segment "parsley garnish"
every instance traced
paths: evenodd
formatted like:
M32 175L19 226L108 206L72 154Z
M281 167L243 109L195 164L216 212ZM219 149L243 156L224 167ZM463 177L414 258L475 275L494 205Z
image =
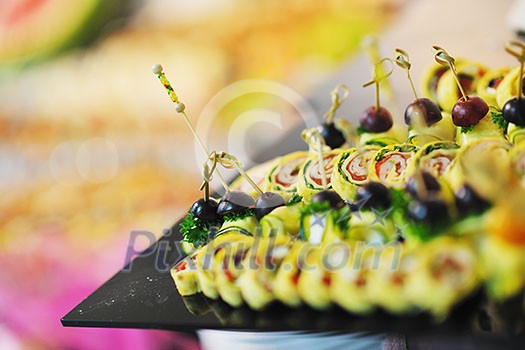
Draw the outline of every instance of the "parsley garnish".
M504 132L507 130L508 125L508 121L504 118L502 113L499 111L491 111L490 114L491 114L492 122L495 124Z
M476 124L472 125L471 125L467 127L461 127L461 133L462 133L466 134L470 132L474 129L475 125Z
M383 147L387 146L387 143L381 141L375 140L374 141L373 139L366 142L365 141L365 145L376 146Z
M249 208L236 212L230 213L224 216L224 221L229 222L231 222L245 219L246 218L254 215L254 210Z
M209 240L209 226L204 222L198 218L194 216L190 211L183 220L180 226L180 231L184 238L184 241L191 243L197 248L201 245L206 244Z
M294 193L292 197L290 199L286 204L287 206L291 206L298 203L302 201L303 197L300 195L296 193Z

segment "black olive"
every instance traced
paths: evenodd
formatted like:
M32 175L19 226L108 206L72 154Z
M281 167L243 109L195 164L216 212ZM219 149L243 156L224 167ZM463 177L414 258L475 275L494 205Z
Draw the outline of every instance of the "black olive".
M478 214L483 212L490 207L490 203L483 198L469 185L465 184L456 192L455 196L455 200L456 206L460 215Z
M386 186L379 182L368 182L357 189L356 196L356 202L361 203L363 208L372 209L372 208L379 209L385 209L391 207L392 201L389 189Z
M190 211L193 215L201 220L209 222L217 221L220 217L217 212L218 207L218 203L215 199L210 197L207 201L203 198L201 198L192 204Z
M427 197L431 197L437 195L441 190L441 186L439 182L433 175L426 171L421 171L420 173L412 176L407 179L406 186L405 190L415 198L418 199L422 199L426 196Z
M346 205L345 204L344 200L340 197L338 193L332 190L323 190L321 191L316 193L312 198L312 202L318 203L322 203L327 202L329 203L330 208L336 209L340 209L344 207Z
M344 134L339 130L335 127L334 123L322 123L318 128L318 129L326 144L332 149L338 148L342 146L346 141Z
M450 218L449 209L447 205L444 201L437 199L427 199L423 200L415 200L410 203L407 209L409 218L410 218L416 222L428 224L432 227L441 226L449 222Z
M218 209L217 211L219 215L226 215L232 213L237 212L248 209L253 207L255 203L254 199L246 193L241 191L237 191L233 190L226 193L221 199L218 205Z
M276 208L285 205L285 201L283 197L279 194L274 192L265 192L259 197L255 203L255 207L254 210L256 218L259 220L263 217L268 214Z
M525 98L513 98L505 103L503 107L502 112L504 119L519 126L525 126Z

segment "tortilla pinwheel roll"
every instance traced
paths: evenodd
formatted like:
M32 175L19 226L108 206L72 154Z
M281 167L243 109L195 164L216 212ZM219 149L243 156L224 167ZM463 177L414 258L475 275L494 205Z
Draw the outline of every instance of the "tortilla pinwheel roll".
M437 101L440 107L446 112L451 112L453 107L461 95L459 90L453 73L449 70L443 73L443 74L439 80L436 91L437 95ZM475 93L478 82L488 70L488 68L481 64L469 61L464 61L460 63L456 63L456 71L462 87L467 95L471 95Z
M334 160L335 166L332 175L332 184L333 190L337 192L344 200L349 202L354 200L357 188L368 181L368 169L370 162L379 148L381 147L371 145L358 148L352 148L344 151Z
M498 138L505 139L506 124L501 113L490 111L476 124L470 127L456 127L456 142L460 145L465 145L476 140L488 138Z
M268 178L267 176L270 170L274 168L277 163L282 159L279 157L266 162L255 166L246 171L247 174L254 182L259 188L266 188L268 185ZM247 193L253 197L257 197L258 193L254 190L253 186L246 181L245 177L240 176L232 182L230 186L231 190L238 190Z
M509 123L508 125L507 132L508 138L512 143L516 145L521 144L525 142L525 128L521 126L519 126L513 123Z
M497 99L497 89L500 84L504 78L510 71L510 67L500 67L502 68L494 69L489 71L479 79L477 83L476 90L477 95L483 99L488 105L496 107L498 106Z
M172 267L170 271L171 276L175 284L178 291L181 296L186 296L193 295L200 292L200 288L197 277L196 266L195 262L197 255L202 252L202 248L199 248L191 254L187 256Z
M455 194L465 183L469 183L471 185L476 185L477 190L490 187L494 187L494 184L478 183L474 184L472 180L472 176L470 176L480 172L476 169L472 169L472 162L479 159L480 155L487 156L488 152L495 157L504 158L508 158L508 153L512 147L512 144L503 139L497 138L488 138L484 139L479 139L461 147L461 148L454 159L447 168L442 176L444 180L448 183Z
M435 123L430 126L420 126L418 129L410 128L407 143L412 144L418 146L422 146L429 142L442 141L454 141L456 136L456 127L452 120L451 114L446 112L442 112L442 119L436 123Z
M223 248L227 248L236 242L241 242L246 241L251 242L253 238L242 233L235 232L231 232L220 236L211 241L206 245L200 248L201 252L196 256L195 261L196 271L198 284L203 294L210 299L218 299L219 295L217 288L213 270L218 262L215 255Z
M278 207L268 214L261 218L259 222L260 228L261 229L260 233L262 237L281 236L296 236L299 232L297 223L299 222L301 214L301 209L304 203L300 202L295 204Z
M441 236L422 246L415 252L416 256L413 262L415 266L411 267L411 272L406 279L406 295L417 307L430 313L438 320L443 320L454 305L474 292L480 285L480 278L475 249L469 240L447 236Z
M331 278L330 273L325 267L323 263L323 252L325 252L326 245L320 246L316 246L312 245L306 252L300 264L302 268L302 271L299 277L297 288L299 294L302 300L308 305L315 309L322 310L326 309L330 306L331 302L329 291L330 290Z
M303 241L307 241L313 245L320 245L322 242L327 243L341 240L345 238L347 234L350 219L351 215L351 211L349 207L345 205L342 209L333 209L328 206L311 210L303 210L299 224L299 236ZM315 205L316 203L311 203Z
M382 182L385 186L397 189L402 189L405 185L405 171L410 163L411 159L418 149L416 146L407 144L402 144L398 145L393 145L382 148L376 153L369 165L369 179L372 181Z
M253 244L244 261L244 269L237 280L237 284L240 288L243 299L252 309L258 310L262 309L275 300L274 289L274 281L278 270L281 266L283 261L290 251L294 243L290 238L282 236L266 238L259 239Z
M375 307L374 303L371 301L368 288L370 273L373 268L376 254L378 247L364 244L362 242L348 241L339 242L341 248L338 253L334 253L331 259L340 261L336 268L331 269L331 276L329 293L332 301L351 313L358 314L367 314L372 312Z
M373 145L380 147L384 147L389 145L398 144L404 142L407 138L407 132L405 128L400 126L394 125L388 130L384 132L375 133L369 132L359 132L359 146L362 147L366 146Z
M297 285L301 274L301 268L299 265L299 260L301 260L311 246L309 243L298 240L296 240L290 250L282 262L275 277L273 285L273 291L276 299L291 307L297 307L301 305L302 301L297 289Z
M525 144L521 143L523 144L516 145L510 150L509 155L510 160L512 168L514 172L521 180L522 186L525 186Z
M233 307L238 307L243 304L243 300L240 289L237 283L237 280L245 268L245 258L254 241L253 237L244 236L246 238L221 244L219 249L215 249L215 254L213 260L212 270L215 280L216 289L222 300Z
M384 248L378 251L378 257L376 266L371 272L368 281L369 282L368 289L369 297L373 303L390 313L407 315L417 310L413 302L408 296L406 290L407 279L417 265L416 260L418 257L413 250L409 251L405 246L400 243L394 243L385 246Z
M300 151L298 152L294 152L284 156L279 159L270 170L267 175L267 182L265 191L277 192L283 196L285 200L289 200L297 191L297 185L299 176L299 172L308 158L308 152L304 151Z
M509 298L524 290L525 286L525 244L513 244L493 235L487 234L480 240L479 255L481 271L487 292L491 299L498 300L504 300Z
M496 97L497 105L501 111L506 102L513 98L518 97L518 87L520 71L520 66L513 68L510 72L506 74L501 82L498 86L496 90ZM525 74L520 79L525 79Z
M378 245L386 244L392 242L396 237L395 233L396 229L394 219L394 211L389 209L383 211L375 209L373 210L363 209L349 218L349 226L346 231L346 237L355 240L369 244Z
M443 175L450 164L455 158L459 150L460 146L453 142L447 141L438 141L436 142L428 143L419 149L412 158L412 159L406 171L407 178L415 173L416 171L421 170L425 171L433 175L434 177L439 178Z
M323 185L323 176L317 153L310 152L310 155L299 172L299 177L297 187L297 193L303 197L303 201L309 202L314 194L325 189L330 189L332 187L331 182L332 174L334 167L334 161L338 154L342 152L339 148L328 152L323 152L323 167L326 178L326 188Z
M231 218L233 219L226 218L219 230L216 232L215 237L221 236L222 235L231 233L231 232L243 234L249 236L251 236L257 233L257 228L258 224L256 219L254 215L249 215L243 218Z
M438 64L433 64L428 67L423 76L421 88L424 96L434 101L438 101L437 91L438 85L445 72L449 71L449 67ZM455 64L459 65L463 64L464 60L460 59L456 59Z

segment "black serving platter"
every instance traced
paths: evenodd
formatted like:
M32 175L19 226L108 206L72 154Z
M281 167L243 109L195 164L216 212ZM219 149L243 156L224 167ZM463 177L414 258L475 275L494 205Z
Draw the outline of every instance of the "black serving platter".
M246 307L232 308L220 300L210 300L200 294L184 298L178 294L169 272L170 268L184 256L180 248L181 234L176 223L171 230L80 303L61 319L62 325L72 327L136 328L147 329L158 329L187 332L194 332L200 329L210 329L267 332L273 331L356 332L365 332L373 334L395 334L403 336L410 348L426 348L430 346L470 349L525 349L525 316L523 310L523 296L499 305L490 305L481 292L459 305L444 322L437 323L427 315L395 316L380 312L364 317L353 316L336 307L323 312L317 311L305 306L297 309L292 309L277 303L260 312L256 312ZM275 146L264 154L270 157L288 152L303 146L289 143ZM301 138L297 135L287 139L296 140Z

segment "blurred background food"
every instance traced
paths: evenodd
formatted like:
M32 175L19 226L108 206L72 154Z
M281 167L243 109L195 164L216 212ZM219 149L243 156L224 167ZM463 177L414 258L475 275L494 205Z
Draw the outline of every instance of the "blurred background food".
M149 331L62 328L58 319L123 266L130 232L134 230L146 230L158 236L184 213L197 195L200 179L198 157L191 136L151 70L151 64L161 63L195 124L214 126L205 136L212 145L236 144L240 137L251 138L252 147L277 139L248 130L237 117L249 111L261 122L273 115L266 106L291 116L280 120L279 135L284 135L301 117L290 105L315 92L328 76L336 74L358 50L364 37L382 33L406 4L405 0L297 1L178 0L130 1L78 0L3 0L0 4L0 132L0 262L0 348L64 349L143 348L198 348L197 342L186 335ZM288 94L293 101L276 98L281 92ZM144 248L147 242L137 242L135 249ZM204 111L214 119L199 118ZM329 89L322 92L328 101Z

